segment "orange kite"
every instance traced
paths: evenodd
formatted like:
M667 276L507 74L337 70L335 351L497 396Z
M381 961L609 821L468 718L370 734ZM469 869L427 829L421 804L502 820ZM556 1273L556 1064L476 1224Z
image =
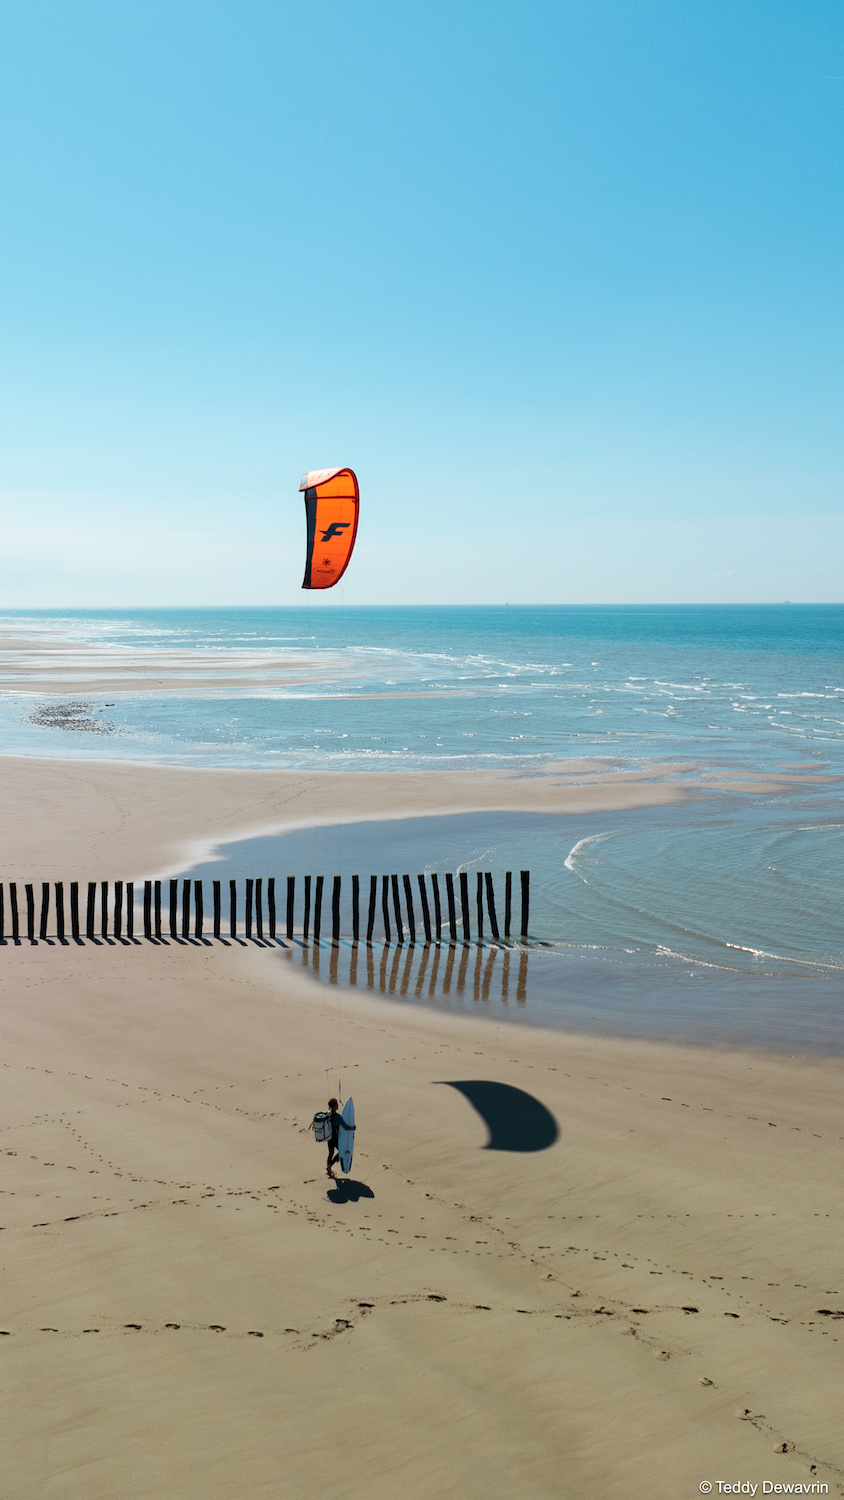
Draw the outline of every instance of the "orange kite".
M359 490L355 473L349 468L331 468L306 472L301 479L300 492L304 491L307 525L307 549L305 573L302 587L306 589L326 589L334 586L344 574L350 560L355 543L359 511Z

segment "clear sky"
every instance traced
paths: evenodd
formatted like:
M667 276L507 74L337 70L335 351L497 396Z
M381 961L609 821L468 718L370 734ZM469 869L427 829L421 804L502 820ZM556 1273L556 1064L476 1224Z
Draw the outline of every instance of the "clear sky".
M0 606L296 602L301 595L305 511L297 487L302 469L350 463L360 475L363 518L347 581L323 602L357 603L842 600L842 108L844 104L844 12L839 0L400 0L5 0L0 64L0 484Z

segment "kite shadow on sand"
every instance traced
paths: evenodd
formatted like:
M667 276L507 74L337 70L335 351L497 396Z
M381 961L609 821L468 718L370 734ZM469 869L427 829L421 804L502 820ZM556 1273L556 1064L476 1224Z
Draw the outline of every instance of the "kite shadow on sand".
M547 1149L555 1143L559 1134L558 1125L553 1115L537 1098L518 1088L498 1082L486 1080L464 1080L460 1081L439 1081L445 1085L461 1092L485 1122L491 1134L483 1149L516 1152L535 1152Z

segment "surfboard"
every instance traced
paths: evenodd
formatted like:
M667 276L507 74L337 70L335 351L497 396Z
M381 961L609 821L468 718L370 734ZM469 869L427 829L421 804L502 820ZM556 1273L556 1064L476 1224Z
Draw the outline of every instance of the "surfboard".
M348 1174L351 1170L354 1146L355 1119L354 1106L351 1096L346 1102L341 1113L338 1137L339 1165L344 1174Z

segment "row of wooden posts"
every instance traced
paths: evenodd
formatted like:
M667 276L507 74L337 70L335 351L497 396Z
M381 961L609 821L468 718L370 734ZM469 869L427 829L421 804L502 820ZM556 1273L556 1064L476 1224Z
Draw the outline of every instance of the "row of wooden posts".
M164 935L162 889L169 883L167 934L172 939L204 938L203 880L183 879L180 913L178 879L145 881L143 895L143 937L160 941ZM83 936L88 939L124 936L129 940L135 939L135 883L114 881L111 903L109 882L88 882ZM380 905L385 942L391 942L394 921L397 943L405 942L405 921L410 944L418 941L412 882L408 874L401 876L404 898L403 912L398 874L380 876ZM244 938L265 941L264 894L266 898L266 935L271 942L279 941L275 877L245 880ZM462 873L444 875L448 941L469 943L473 938L468 874ZM425 943L440 942L444 925L440 876L419 874L417 878ZM475 899L475 941L484 941L484 906L492 940L501 940L492 873L477 871ZM302 941L319 943L321 937L325 876L305 876ZM35 886L25 883L26 935L30 942L47 939L51 902L51 884L42 882L37 936ZM64 882L54 882L55 936L61 942L67 940ZM82 941L79 881L69 883L70 938ZM13 943L21 941L21 914L16 881L8 883L10 936ZM371 875L364 941L372 942L379 902L379 876ZM331 935L334 942L340 939L341 876L334 876L331 894ZM361 941L361 899L360 876L351 876L353 942ZM529 871L520 871L520 938L527 938L529 913ZM286 877L285 936L293 940L296 876ZM213 937L222 938L222 881L212 880ZM228 935L238 938L238 881L229 879ZM513 879L511 871L505 873L503 939L511 938ZM0 942L6 942L6 906L4 885L0 882ZM462 938L458 940L458 898Z

